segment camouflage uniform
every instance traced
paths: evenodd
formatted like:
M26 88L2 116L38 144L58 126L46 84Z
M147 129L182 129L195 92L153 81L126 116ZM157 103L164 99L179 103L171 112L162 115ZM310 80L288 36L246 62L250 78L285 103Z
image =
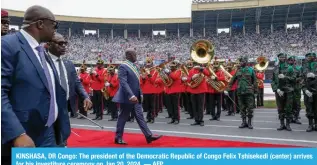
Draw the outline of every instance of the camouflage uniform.
M253 110L255 107L254 101L255 99L255 94L257 94L257 80L256 75L252 67L246 66L241 66L237 71L235 75L232 78L227 88L227 92L228 90L229 92L233 84L237 81L238 81L237 93L238 97L238 101L240 112L242 119L242 123L240 127L238 128L242 128L249 127L249 129L253 129L252 122L253 114ZM247 63L248 59L247 57L244 57L240 58L241 63ZM246 121L246 117L248 117L248 124Z
M281 62L274 70L271 85L272 88L275 93L276 101L278 108L278 113L280 121L280 127L276 130L281 130L285 129L291 132L290 123L292 119L292 110L294 94L294 87L296 83L296 74L295 70L292 66L288 66L286 62ZM280 58L286 58L287 56L288 55L282 53L277 56ZM286 127L285 124L285 117L286 119Z
M308 59L307 63L303 68L303 79L304 77L303 90L305 99L304 100L306 108L306 117L308 118L309 122L309 126L307 130L305 131L310 132L314 130L317 131L317 62L314 62L314 58L316 58L316 54L314 53L309 53L305 55L311 59ZM313 119L315 122L315 127L314 129L313 123ZM309 74L313 74L313 77L309 76ZM311 95L310 97L307 93L308 93L312 94Z
M296 74L296 83L294 87L294 95L292 111L293 117L291 122L293 123L300 124L302 123L299 120L299 116L301 108L301 96L302 72L302 67L295 64L296 57L295 56L291 56L293 57L290 57L293 62L289 61L289 63L288 64L293 67Z

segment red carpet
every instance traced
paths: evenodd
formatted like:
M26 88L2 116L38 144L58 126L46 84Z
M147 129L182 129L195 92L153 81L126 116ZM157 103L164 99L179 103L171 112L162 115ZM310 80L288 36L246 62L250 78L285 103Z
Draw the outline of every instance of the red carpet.
M144 134L130 133L124 133L124 140L129 144L124 146L114 144L114 139L115 133L110 131L91 130L85 129L71 129L80 136L78 136L72 133L68 141L68 146L71 147L294 147L296 146L271 144L259 143L246 142L236 141L216 140L193 138L180 137L168 136L164 136L157 141L150 143L152 144L147 144L143 135Z

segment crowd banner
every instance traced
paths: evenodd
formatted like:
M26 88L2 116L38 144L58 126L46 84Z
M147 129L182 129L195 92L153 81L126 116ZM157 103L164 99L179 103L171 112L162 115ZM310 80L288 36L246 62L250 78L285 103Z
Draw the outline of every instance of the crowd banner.
M12 164L21 165L219 165L230 165L234 164L249 165L312 165L317 165L317 148L13 148L12 153Z

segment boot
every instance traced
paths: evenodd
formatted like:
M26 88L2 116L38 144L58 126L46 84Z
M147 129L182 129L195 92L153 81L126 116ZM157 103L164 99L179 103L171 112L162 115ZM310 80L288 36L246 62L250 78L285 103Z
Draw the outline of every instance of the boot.
M280 119L280 127L276 129L279 131L284 130L286 128L285 125L284 119Z
M246 121L246 120L245 116L243 119L242 117L242 124L238 127L240 128L244 128L248 127L248 125Z
M308 122L308 129L307 127L306 132L312 132L314 130L313 123L313 119L308 119L309 124Z
M253 129L252 122L252 118L250 116L248 119L248 127L249 129Z
M286 130L288 131L292 131L291 127L290 126L291 119L287 119L286 122Z

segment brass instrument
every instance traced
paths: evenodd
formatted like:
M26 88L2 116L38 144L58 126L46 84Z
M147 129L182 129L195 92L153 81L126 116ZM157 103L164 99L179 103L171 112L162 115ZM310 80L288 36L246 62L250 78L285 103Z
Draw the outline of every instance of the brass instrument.
M195 42L194 42L191 47L190 51L191 55L191 58L196 62L201 64L205 64L209 62L213 59L214 55L214 46L209 41L205 40L199 40Z
M202 64L206 64L212 60L214 56L214 46L209 41L205 40L199 40L195 42L194 42L191 47L190 50L192 60L197 63ZM191 88L195 88L201 84L201 83L204 79L204 74L200 72L199 76L190 82L189 81L189 85Z
M216 90L219 92L223 92L226 88L226 83L222 82L223 81L212 80L211 77L208 77L206 80L206 82ZM216 77L217 79L217 76L215 72L214 72L212 67L211 64L208 64L207 68L209 72L211 75L212 76Z
M230 82L232 77L233 77L221 64L219 68L220 68L221 71L222 69L223 74L224 72L225 78L226 83L229 83Z
M170 61L163 63L155 67L158 72L159 75L163 82L165 86L169 87L173 84L173 80L169 77L170 76L166 74L164 70L165 69L167 64L171 62L168 62Z
M102 93L105 99L108 100L110 97L109 91L108 91L106 86L104 84L104 86L101 90ZM109 70L114 69L115 69L115 66L111 65L110 64L107 68L107 72L109 72ZM107 74L103 75L105 76L104 79L105 84L108 80L107 75Z
M269 62L265 56L259 56L256 61L257 61L257 64L254 66L255 70L260 71L258 72L263 72L268 66ZM263 80L257 79L257 81L258 87L262 86L264 84Z

